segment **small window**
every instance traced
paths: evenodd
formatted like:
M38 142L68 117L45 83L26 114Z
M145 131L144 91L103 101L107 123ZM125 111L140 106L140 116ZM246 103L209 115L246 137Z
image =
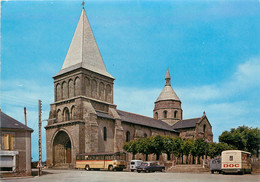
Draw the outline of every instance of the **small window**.
M177 112L179 111L175 111L174 114L174 118L177 118Z
M233 161L233 156L230 156L229 159L231 161Z
M103 137L104 141L107 141L107 128L105 126L103 129Z
M166 110L162 113L164 113L164 118L167 118L167 111Z
M14 135L12 134L4 134L4 150L14 150Z
M159 113L155 112L154 117L156 119L158 119L158 114Z
M126 142L129 142L130 140L130 132L128 130L126 133Z

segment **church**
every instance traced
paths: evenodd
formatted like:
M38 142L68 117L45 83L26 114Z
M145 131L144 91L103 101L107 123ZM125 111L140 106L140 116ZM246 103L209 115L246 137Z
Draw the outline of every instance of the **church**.
M120 110L119 111L113 101L114 95L114 91L113 87L115 78L107 71L89 22L84 8L83 8L68 51L61 69L57 74L53 76L54 82L54 101L50 106L50 110L48 123L46 127L46 140L47 160L46 162L49 167L63 164L74 165L77 154L84 153L114 152L123 151L123 144L128 141L138 138L159 135L170 135L176 137L189 138L193 139L202 138L209 142L213 141L212 127L204 112L202 117L183 120L183 111L181 105L181 101L171 86L171 79L169 70L167 68L165 79L165 85L161 93L155 103L153 113L153 118Z

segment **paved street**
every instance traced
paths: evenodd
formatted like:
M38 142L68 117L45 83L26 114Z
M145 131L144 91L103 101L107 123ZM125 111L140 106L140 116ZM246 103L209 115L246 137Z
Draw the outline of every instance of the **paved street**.
M35 176L37 177L23 178L14 178L7 180L8 179L3 180L4 182L15 181L35 181L39 182L44 181L53 182L57 181L70 182L80 181L97 182L128 182L132 181L137 182L175 182L173 181L184 182L188 181L197 182L213 182L217 181L226 182L253 182L260 181L260 175L224 175L204 173L199 174L191 173L163 173L159 172L153 173L148 173L126 172L117 172L101 171L67 170L46 170L45 168L44 173L41 177Z

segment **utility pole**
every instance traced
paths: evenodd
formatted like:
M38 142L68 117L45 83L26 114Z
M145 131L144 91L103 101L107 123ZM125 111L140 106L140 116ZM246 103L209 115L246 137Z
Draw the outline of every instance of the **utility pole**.
M42 175L42 150L41 135L41 129L42 123L41 119L42 107L42 102L43 101L39 100L39 139L38 143L39 147L39 160L38 165L39 169L38 176Z
M24 107L24 112L25 122L26 127L27 125L27 120L26 107Z

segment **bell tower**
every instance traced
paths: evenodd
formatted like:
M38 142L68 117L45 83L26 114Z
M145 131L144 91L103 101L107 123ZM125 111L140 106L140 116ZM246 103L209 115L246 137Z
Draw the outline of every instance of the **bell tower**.
M181 106L181 102L179 98L173 89L171 85L171 79L169 70L167 67L167 70L165 78L165 85L162 91L159 96L155 102L155 106L153 111L154 119L162 120L163 121L172 126L173 125L180 120L182 120L182 116L183 112Z

